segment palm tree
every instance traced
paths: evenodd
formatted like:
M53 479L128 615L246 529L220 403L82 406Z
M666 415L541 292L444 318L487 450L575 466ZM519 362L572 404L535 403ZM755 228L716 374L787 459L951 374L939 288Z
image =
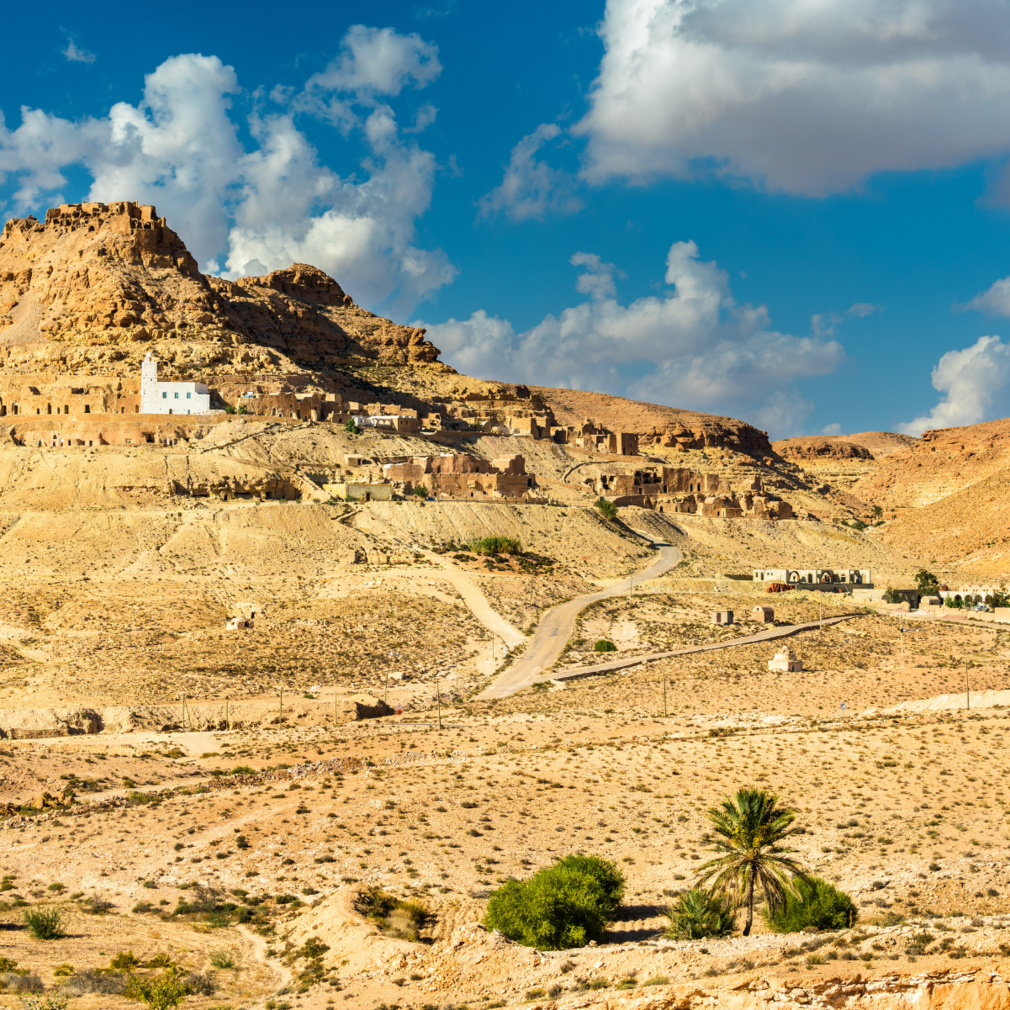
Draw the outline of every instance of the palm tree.
M706 814L714 829L715 837L710 840L711 847L723 854L701 866L700 886L712 880L712 891L729 896L737 907L746 905L748 911L743 935L748 936L753 924L755 886L759 885L771 910L781 907L794 877L807 878L806 870L787 854L793 851L780 843L799 829L791 827L796 815L793 810L778 806L778 797L763 790L740 788L734 796L725 798L720 806L709 809Z

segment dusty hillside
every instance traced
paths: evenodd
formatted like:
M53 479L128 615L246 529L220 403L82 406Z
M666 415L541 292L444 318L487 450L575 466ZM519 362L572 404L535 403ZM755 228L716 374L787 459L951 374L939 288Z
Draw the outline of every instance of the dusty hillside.
M1010 567L1010 470L1002 469L993 475L974 481L967 487L921 508L908 510L872 533L875 540L894 549L919 552L926 560L958 569L960 578L972 575L1004 578Z
M855 493L887 510L923 507L964 489L974 483L992 475L1010 465L1010 420L1002 419L971 426L926 431L921 439L891 453L881 460L875 471L854 486Z

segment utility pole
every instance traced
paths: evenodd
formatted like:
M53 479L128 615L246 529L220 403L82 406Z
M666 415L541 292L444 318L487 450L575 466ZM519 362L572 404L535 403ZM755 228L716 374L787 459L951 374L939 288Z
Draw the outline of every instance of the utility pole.
M966 659L964 663L965 687L966 691L966 710L970 710L970 692L968 676L968 665Z
M440 694L440 690L439 685L436 678L436 691L438 711L438 729L441 730L442 728L441 713Z
M665 719L668 715L667 706L667 680L664 666L663 673L663 694L664 716Z
M283 718L283 694L284 688L282 683L279 689L279 715L282 720Z
M187 720L186 699L186 695L182 693L181 697L182 703L182 724L184 733L187 729Z
M226 699L226 725L228 730L230 731L232 727L231 723L230 710L230 699Z

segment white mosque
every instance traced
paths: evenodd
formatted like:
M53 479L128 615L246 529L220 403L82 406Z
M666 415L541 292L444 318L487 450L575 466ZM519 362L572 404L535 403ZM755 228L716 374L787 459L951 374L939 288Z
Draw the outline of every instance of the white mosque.
M142 364L141 377L141 393L140 414L206 414L211 412L209 388L203 383L175 381L159 382L157 375L158 363L149 351Z

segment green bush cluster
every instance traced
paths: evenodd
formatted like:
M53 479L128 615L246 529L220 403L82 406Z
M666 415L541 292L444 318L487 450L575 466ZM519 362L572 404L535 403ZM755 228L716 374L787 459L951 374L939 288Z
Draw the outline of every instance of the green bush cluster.
M607 926L613 919L623 897L625 884L623 875L614 863L594 856L571 855L539 871L526 881L510 880L491 894L484 923L488 929L497 929L512 940L537 949L565 949L584 946L591 941L601 941Z
M605 639L601 639L596 641L593 647L595 652L600 653L616 651L616 646L612 641Z
M666 912L670 923L664 935L672 939L689 940L727 936L733 929L736 917L730 898L697 886L680 894Z
M500 535L495 535L476 539L468 543L467 550L480 555L494 556L501 554L518 555L522 553L521 542L516 538Z
M820 930L833 930L849 928L855 924L858 914L855 904L847 894L819 877L797 877L793 882L793 891L786 894L784 903L778 910L766 912L765 918L771 928L778 933L798 932L810 927Z

